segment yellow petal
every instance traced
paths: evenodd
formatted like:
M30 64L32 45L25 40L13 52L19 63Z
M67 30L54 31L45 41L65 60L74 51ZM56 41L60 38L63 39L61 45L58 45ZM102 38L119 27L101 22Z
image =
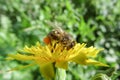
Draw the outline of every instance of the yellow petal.
M54 68L53 69L53 64L49 63L51 64L39 65L40 67L40 72L46 79L47 80L53 80L53 79L55 75Z
M42 57L38 56L40 57L34 57L34 62L35 60L36 64L43 65L49 64L54 62L55 61L46 57Z
M90 59L89 59L87 60L86 61L86 65L90 65L88 64L92 65L101 66L109 67L109 66L103 63Z
M20 61L24 60L22 61L27 60L32 60L33 58L33 56L31 56L23 55L18 53L16 54L11 54L7 55L12 58L10 59L22 60Z
M82 43L82 44L79 43L75 45L73 49L70 49L67 53L67 54L69 57L69 59L73 58L79 55L83 55L81 53L81 51L85 52L83 50L86 45L87 44Z
M97 49L92 46L88 48L85 48L85 50L87 54L85 54L89 57L91 57L95 58L100 51L104 49Z
M60 68L67 69L68 67L68 62L63 61L61 62L56 62L55 66Z
M70 62L76 62L76 63L85 65L86 64L85 60L86 62L87 58L85 54L79 54L70 60L72 61Z

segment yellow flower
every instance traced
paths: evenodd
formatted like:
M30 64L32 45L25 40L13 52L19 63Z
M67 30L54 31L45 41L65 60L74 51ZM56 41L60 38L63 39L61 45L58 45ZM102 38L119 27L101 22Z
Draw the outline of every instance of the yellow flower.
M107 66L107 65L97 61L92 58L95 58L101 49L97 49L93 47L85 48L86 44L82 43L84 44L76 43L76 45L74 47L68 50L63 46L59 43L57 43L53 41L52 44L50 44L43 46L39 44L41 43L37 42L36 46L33 46L29 48L28 46L25 46L24 51L28 53L30 55L24 55L19 53L15 54L11 54L9 55L9 59L14 59L24 61L29 61L27 60L35 61L32 63L35 63L39 65L40 67L40 71L44 77L49 78L54 78L54 66L60 68L67 69L68 67L68 62L73 62L83 65L91 65L89 64L100 66Z

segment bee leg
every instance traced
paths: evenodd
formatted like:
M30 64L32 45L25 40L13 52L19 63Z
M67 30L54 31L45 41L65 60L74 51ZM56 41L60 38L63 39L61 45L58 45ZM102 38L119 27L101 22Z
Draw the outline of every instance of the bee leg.
M52 48L51 50L52 54L53 52L56 47L56 45L60 42L57 42L53 44L51 43Z
M68 50L74 47L76 42L74 41L73 41L68 45L67 50Z
M51 53L53 53L53 49L51 49Z

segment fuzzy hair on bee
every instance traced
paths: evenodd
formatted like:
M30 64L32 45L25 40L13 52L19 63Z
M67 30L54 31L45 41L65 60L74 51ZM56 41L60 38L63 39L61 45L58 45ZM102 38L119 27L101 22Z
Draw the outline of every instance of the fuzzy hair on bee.
M44 42L47 44L51 43L52 40L54 40L60 43L65 47L66 47L67 51L68 50L75 46L76 42L71 35L67 33L62 29L59 27L58 27L54 29L50 32L48 34L44 39Z

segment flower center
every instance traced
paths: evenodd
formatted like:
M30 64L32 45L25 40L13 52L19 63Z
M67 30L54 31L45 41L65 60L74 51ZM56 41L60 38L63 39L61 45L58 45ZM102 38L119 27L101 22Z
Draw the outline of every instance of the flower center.
M71 43L71 45L65 45L60 42L56 41L58 40L53 40L48 46L52 54L53 53L60 53L67 50L67 51L74 47L75 45L75 43Z

